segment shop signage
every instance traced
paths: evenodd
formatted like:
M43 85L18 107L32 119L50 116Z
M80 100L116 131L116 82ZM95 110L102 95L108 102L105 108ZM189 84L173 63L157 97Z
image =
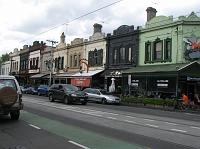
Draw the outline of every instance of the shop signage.
M192 37L187 37L183 39L185 43L185 59L190 60L199 59L200 57L200 38Z
M89 78L72 78L71 80L71 84L75 86L88 87L90 87L91 81L91 79Z

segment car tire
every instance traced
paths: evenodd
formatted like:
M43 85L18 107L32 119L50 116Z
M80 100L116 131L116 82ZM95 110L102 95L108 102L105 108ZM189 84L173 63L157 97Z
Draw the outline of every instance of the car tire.
M107 104L107 102L105 98L102 99L102 104Z
M18 110L19 111L14 111L10 112L11 121L12 120L18 120L20 115L20 111Z
M50 102L54 102L54 99L52 94L49 95L49 100Z
M70 104L69 97L65 96L67 97L65 97L63 102L66 104Z
M81 102L82 105L86 105L87 103L88 102L85 101Z

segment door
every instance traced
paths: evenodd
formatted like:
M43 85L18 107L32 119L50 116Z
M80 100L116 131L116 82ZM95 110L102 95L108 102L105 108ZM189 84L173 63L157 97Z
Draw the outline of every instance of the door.
M65 93L64 88L61 84L60 86L59 84L57 92L58 96L57 94L59 100L64 100L65 96Z

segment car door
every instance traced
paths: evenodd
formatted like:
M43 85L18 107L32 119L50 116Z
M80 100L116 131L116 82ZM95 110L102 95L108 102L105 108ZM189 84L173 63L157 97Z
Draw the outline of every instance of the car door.
M93 96L93 94L92 89L88 88L83 91L86 93L87 93L88 99L88 100L93 101L94 101Z
M60 100L64 100L65 94L64 87L61 85L59 85L58 88L58 99Z
M93 89L91 94L93 101L97 102L101 101L100 98L100 94L98 90L97 89Z

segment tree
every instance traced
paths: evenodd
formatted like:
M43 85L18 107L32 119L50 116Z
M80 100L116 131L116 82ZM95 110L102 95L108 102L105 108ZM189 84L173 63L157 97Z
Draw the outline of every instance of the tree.
M3 62L9 61L9 54L7 52L6 54L2 54L2 56L0 58L0 64L5 63Z

